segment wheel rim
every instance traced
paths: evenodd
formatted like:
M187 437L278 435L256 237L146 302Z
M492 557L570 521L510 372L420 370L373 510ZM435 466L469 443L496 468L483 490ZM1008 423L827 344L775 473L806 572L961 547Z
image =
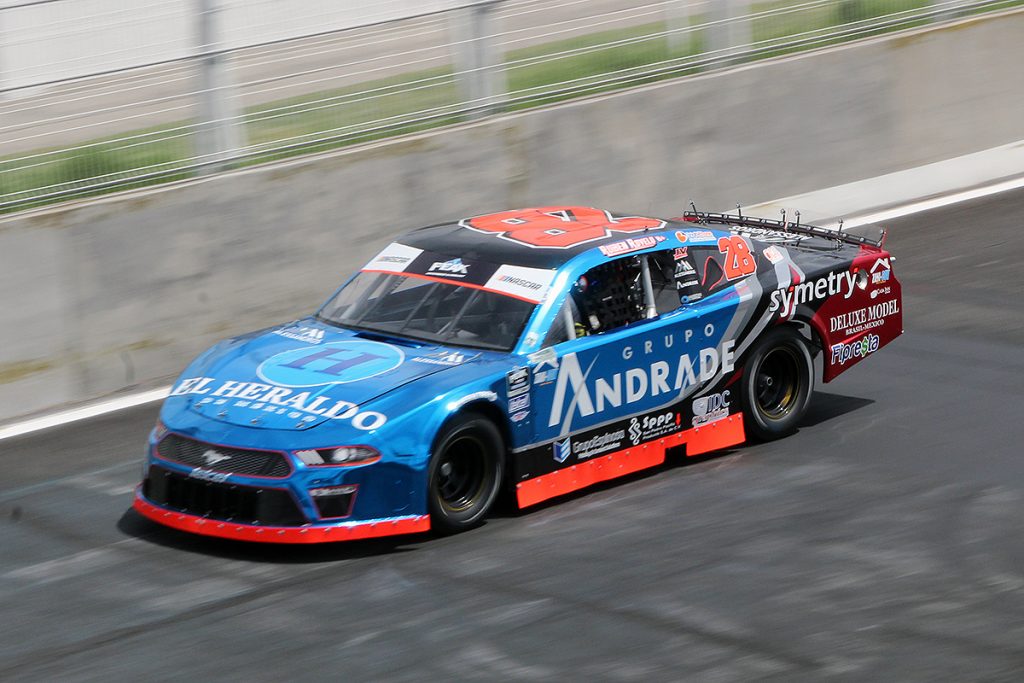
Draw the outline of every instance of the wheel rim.
M758 410L768 419L781 420L790 414L796 405L799 392L799 359L795 351L788 346L773 349L765 355L758 367L755 379L755 393Z
M438 500L444 510L449 513L461 513L471 508L481 500L487 480L488 470L486 448L480 440L472 436L462 435L452 441L444 451L438 464L435 476L435 489Z

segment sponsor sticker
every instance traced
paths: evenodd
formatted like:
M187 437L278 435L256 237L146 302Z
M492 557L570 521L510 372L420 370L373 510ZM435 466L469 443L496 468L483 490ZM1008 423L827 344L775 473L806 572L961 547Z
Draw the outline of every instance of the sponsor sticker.
M487 289L504 293L536 303L542 301L547 292L550 285L556 274L556 270L547 270L506 264L498 267L493 275L482 285Z
M721 392L697 398L692 403L692 411L694 415L691 422L695 427L711 423L724 418L728 416L730 403L730 390L725 390Z
M870 329L884 325L887 318L900 312L898 299L892 299L848 312L835 315L829 319L830 332L842 332L844 336L848 337Z
M629 238L616 242L599 246L599 249L604 256L613 257L653 247L666 239L661 235L652 235L633 238Z
M299 325L287 327L273 331L274 334L299 341L309 344L320 344L323 340L325 331L316 327Z
M527 410L530 406L530 396L528 392L524 394L510 399L508 403L508 413L515 413L520 411Z
M480 353L473 353L469 354L459 351L440 351L422 356L409 358L411 361L422 363L446 366L455 366L460 365L475 359L481 355Z
M363 270L375 270L391 272L401 272L421 254L423 250L396 243L392 243L386 247L373 259L364 266Z
M878 349L880 345L880 339L877 335L869 334L859 340L851 343L839 343L831 346L831 363L842 365L854 358L864 358Z
M811 238L811 235L767 228L762 228L750 226L741 226L733 229L737 234L756 239L763 242L790 242L807 240Z
M784 256L781 250L774 246L769 246L763 250L763 254L766 259L773 264L778 264L784 260Z
M853 271L845 271L839 272L833 271L826 276L791 285L787 287L774 290L770 296L769 311L779 311L780 318L787 318L793 314L799 305L809 303L840 294L847 300L851 297L857 286L857 273Z
M682 242L693 241L709 241L715 239L714 233L708 230L686 230L682 231L677 231L676 234L677 239Z
M709 346L692 353L682 353L669 360L660 360L614 373L607 372L607 363L598 363L596 358L592 366L596 370L592 373L585 373L575 352L562 356L549 412L548 427L570 423L574 416L586 417L639 402L650 396L673 395L733 370L735 340L723 340L719 346ZM632 347L623 347L623 361L633 357ZM715 329L709 325L705 330L705 336L709 338Z
M621 449L622 443L625 439L626 435L625 430L612 431L599 434L582 441L578 440L572 443L572 453L576 456L577 460L584 460L608 452Z
M646 441L658 438L662 436L676 432L681 428L681 416L673 411L667 411L654 414L631 418L628 430L630 441L634 446Z
M529 368L518 368L507 373L506 378L507 397L510 399L528 392L530 384L530 377Z
M397 368L404 362L405 356L403 351L397 347L379 342L364 340L345 340L312 347L303 347L279 353L263 361L257 369L257 375L266 382L283 387L313 387L356 382L379 375Z
M459 258L454 258L447 261L439 262L434 262L427 271L428 275L451 278L465 278L469 273L469 265L465 263Z
M297 391L293 389L264 383L223 380L207 377L197 377L182 379L170 392L170 396L200 396L195 405L199 408L206 406L219 407L224 411L230 408L243 409L255 415L271 414L286 415L291 419L300 420L300 424L325 419L350 421L355 428L368 431L381 427L387 422L388 417L379 412L360 410L357 404L320 395L320 391Z
M570 438L567 438L562 441L557 441L553 443L553 457L556 462L563 463L568 459L572 452Z

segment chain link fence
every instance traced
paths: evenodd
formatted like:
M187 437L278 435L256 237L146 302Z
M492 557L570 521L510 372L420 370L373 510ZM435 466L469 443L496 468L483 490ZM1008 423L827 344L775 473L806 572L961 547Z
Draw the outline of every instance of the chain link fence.
M62 200L180 179L618 89L1024 4L1024 0L830 0L755 2L747 0L491 0L467 3L450 0L384 0L372 3L339 3L328 0L161 0L127 4L114 0L11 0L0 4L0 213Z

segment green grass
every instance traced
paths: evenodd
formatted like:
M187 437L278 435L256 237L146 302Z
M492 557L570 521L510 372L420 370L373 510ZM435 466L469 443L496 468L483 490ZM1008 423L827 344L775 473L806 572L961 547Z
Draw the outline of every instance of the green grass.
M244 129L247 143L265 149L233 162L233 166L246 166L442 126L464 120L457 85L449 68L436 68L276 101L244 111ZM698 70L705 37L701 29L683 33L670 45L664 34L664 21L609 30L510 51L505 56L505 71L509 100L503 110L518 110L687 74ZM187 121L136 131L77 145L75 150L54 150L44 163L33 168L18 168L13 156L0 160L0 196L49 186L65 186L73 197L83 197L185 178L195 173L188 167L193 150L191 135L180 136ZM755 43L768 42L755 53L732 61L752 61L808 48L779 45L790 36L926 6L929 0L846 0L838 5L754 19L750 30ZM0 213L25 209L69 198L65 195L0 207ZM852 36L815 41L813 48L894 30L883 28ZM756 13L786 7L792 0L775 0L753 6ZM160 174L151 178L131 179L141 168L159 166ZM90 179L106 175L112 182L110 187L93 187ZM1024 0L1008 0L996 10L1024 4ZM657 68L656 74L637 73L644 68ZM128 136L144 136L133 141L122 141ZM704 19L694 16L691 26Z

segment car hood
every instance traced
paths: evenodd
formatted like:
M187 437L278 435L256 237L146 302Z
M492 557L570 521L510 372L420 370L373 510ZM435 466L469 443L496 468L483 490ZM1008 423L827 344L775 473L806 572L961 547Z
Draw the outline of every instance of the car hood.
M307 319L218 345L203 356L181 377L171 392L171 398L184 399L188 409L207 418L235 425L269 429L307 429L330 420L350 421L361 429L373 429L373 415L360 409L366 404L395 389L422 378L473 362L483 354L472 350L428 344L340 328Z

